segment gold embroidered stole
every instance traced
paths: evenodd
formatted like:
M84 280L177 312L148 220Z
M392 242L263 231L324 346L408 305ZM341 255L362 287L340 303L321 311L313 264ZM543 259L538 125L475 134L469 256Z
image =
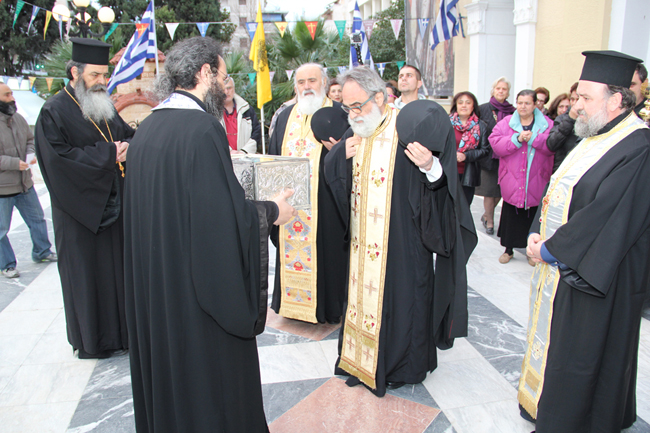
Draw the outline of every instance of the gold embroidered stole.
M519 384L518 399L525 410L535 418L537 417L537 408L544 384L544 376L547 360L554 301L560 278L558 267L542 263L535 267L531 280L527 345ZM550 238L556 230L567 222L574 187L588 170L594 165L614 146L634 131L646 127L633 113L608 132L582 140L579 144L566 158L551 179L547 193L542 202L540 235L543 241Z
M348 286L348 302L339 367L346 371L374 389L376 388L376 372L381 324L392 193L394 166L398 142L395 124L398 110L387 106L387 114L381 126L371 137L362 139L353 162L353 186L351 198L350 234L351 238L350 253L350 270Z
M283 141L282 156L306 157L310 159L310 191L311 209L298 211L298 215L279 229L280 273L281 286L274 289L282 292L279 314L285 317L313 323L317 323L316 314L317 284L317 259L316 248L318 217L319 162L323 145L314 138L311 128L311 115L300 114L297 103L293 108L288 120ZM332 101L326 97L323 106L332 106Z

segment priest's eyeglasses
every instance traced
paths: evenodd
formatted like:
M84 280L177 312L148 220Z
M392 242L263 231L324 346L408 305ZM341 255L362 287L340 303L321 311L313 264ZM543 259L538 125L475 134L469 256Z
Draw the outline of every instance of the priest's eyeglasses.
M358 105L351 106L349 107L345 105L342 105L341 108L342 108L344 112L348 113L353 112L359 115L362 111L363 106L365 105L372 100L376 93L373 93L366 101Z
M228 81L231 77L230 74L224 73L219 69L215 68L212 68L211 71L215 76L217 73L221 73L223 76L223 80L224 82Z

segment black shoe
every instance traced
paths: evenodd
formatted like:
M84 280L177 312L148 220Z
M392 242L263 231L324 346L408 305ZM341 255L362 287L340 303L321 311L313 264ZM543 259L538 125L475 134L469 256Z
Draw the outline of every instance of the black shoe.
M341 318L337 318L339 319L330 320L332 319L326 319L326 321L327 323L333 325L342 323L341 322Z
M487 229L487 220L484 214L481 218L481 221L485 229Z
M394 390L398 389L402 387L407 384L404 382L391 382L387 381L386 384L386 388L389 389Z
M105 359L110 357L111 355L111 351L103 351L96 354L91 354L87 352L86 352L82 349L78 349L78 358L81 359Z
M527 421L528 421L534 424L536 423L536 419L534 419L520 404L519 406L520 412L520 416Z
M486 226L485 230L488 235L493 235L494 233L494 227L488 227Z

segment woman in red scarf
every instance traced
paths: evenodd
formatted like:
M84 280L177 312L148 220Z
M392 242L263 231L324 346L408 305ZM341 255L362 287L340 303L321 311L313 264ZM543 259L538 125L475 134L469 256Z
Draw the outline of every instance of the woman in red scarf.
M472 93L466 91L458 93L454 96L450 113L450 119L455 132L457 148L457 159L459 176L468 204L472 203L475 188L481 184L481 169L478 161L488 157L490 150L487 139L487 124L479 118L479 111L477 99Z

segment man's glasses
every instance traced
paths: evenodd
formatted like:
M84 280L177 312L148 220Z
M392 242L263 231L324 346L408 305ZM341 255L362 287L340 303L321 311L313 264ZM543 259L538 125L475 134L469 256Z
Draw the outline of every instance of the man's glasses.
M373 97L374 97L376 93L373 93L366 101L361 104L349 107L345 105L342 105L341 108L342 108L344 112L348 113L353 112L359 115L362 111L363 106L370 102Z
M230 79L231 78L230 74L225 73L221 71L221 70L213 67L211 71L215 76L217 72L223 75L224 76L223 80L224 82Z

